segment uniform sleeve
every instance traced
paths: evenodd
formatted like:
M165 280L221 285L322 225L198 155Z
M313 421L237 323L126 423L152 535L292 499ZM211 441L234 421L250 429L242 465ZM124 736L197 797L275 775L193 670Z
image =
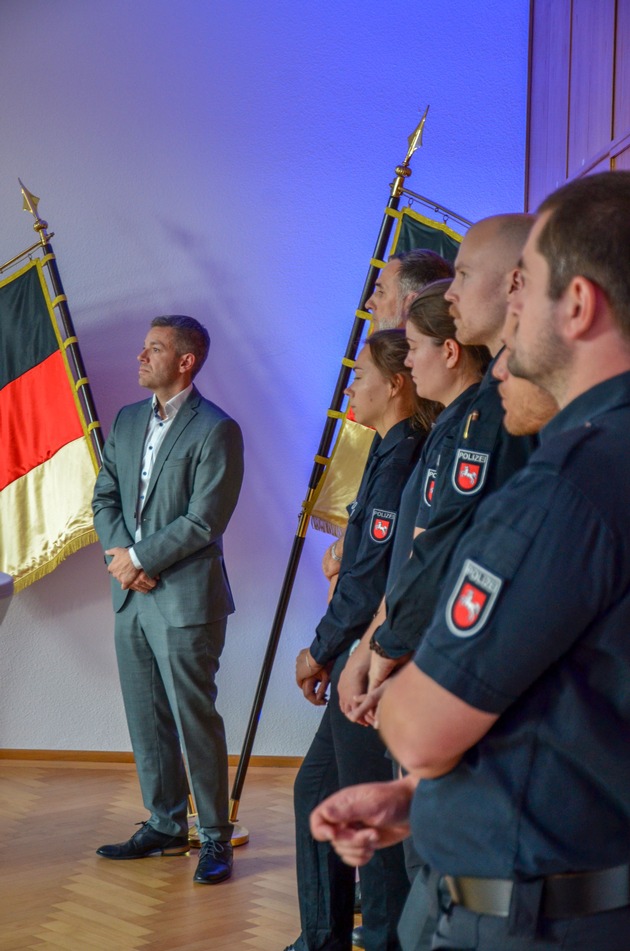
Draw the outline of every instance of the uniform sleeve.
M392 548L393 535L402 492L413 465L413 461L392 460L376 473L359 513L352 516L359 536L352 563L346 567L343 559L338 583L326 613L318 625L310 650L317 663L324 664L336 657L357 638L362 635L372 619L384 594ZM394 521L385 538L379 538L378 512L383 513L382 519L387 520L386 512L394 516Z
M418 667L440 685L477 709L500 714L587 631L591 622L611 604L622 580L616 574L615 548L620 546L613 533L578 488L555 473L535 471L521 474L481 507L478 519L458 545L433 620L414 659Z
M485 446L491 446L481 487L478 492L464 493L458 491L454 484L459 450L464 443L456 438L445 443L441 453L430 518L427 527L414 541L412 556L404 566L396 583L391 587L387 602L387 618L376 634L376 640L389 656L395 658L414 652L433 615L444 578L456 545L471 524L481 500L493 492L524 466L534 447L531 438L509 436L503 428L500 401L483 418Z

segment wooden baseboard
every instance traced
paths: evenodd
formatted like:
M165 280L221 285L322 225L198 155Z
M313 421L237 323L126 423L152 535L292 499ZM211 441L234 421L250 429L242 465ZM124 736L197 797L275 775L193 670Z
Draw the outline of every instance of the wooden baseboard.
M85 763L106 763L121 764L134 762L133 754L128 751L39 750L25 749L0 749L0 760L39 761L47 761ZM303 757L291 756L252 756L249 763L253 767L273 767L298 768L302 762ZM229 755L228 760L230 766L238 766L239 756Z

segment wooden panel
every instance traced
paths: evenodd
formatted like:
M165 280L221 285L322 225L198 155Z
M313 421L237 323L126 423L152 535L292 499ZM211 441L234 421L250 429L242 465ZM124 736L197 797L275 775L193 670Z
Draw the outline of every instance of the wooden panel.
M630 0L617 0L617 13L615 67L615 86L614 125L613 134L615 139L619 139L630 131Z
M532 0L529 96L528 111L527 208L532 211L546 194L569 178L606 170L613 165L618 169L630 170L630 0Z
M526 199L527 210L534 210L548 194L563 183L566 178L569 95L569 76L571 0L532 0L532 17L528 121L529 125L528 158L528 183Z
M612 113L613 57L615 21L615 0L600 0L595 4L590 0L573 0L573 12L571 50L569 141L568 160L568 172L570 178L577 176L587 169L592 159L609 145L612 138Z

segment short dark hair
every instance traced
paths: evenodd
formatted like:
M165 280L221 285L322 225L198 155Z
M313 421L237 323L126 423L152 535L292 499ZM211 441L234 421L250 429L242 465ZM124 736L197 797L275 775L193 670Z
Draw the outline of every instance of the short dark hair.
M450 313L450 306L444 296L451 283L450 279L443 279L427 285L409 307L407 319L418 332L435 340L437 345L441 345L448 339L456 340L456 330L453 318ZM479 374L484 374L491 362L491 354L485 345L467 345L459 344L462 355Z
M437 253L429 249L414 249L392 255L390 261L400 261L399 279L400 293L401 298L410 293L418 293L428 284L442 278L452 278L454 274L453 265Z
M210 338L207 330L193 317L182 315L163 315L153 319L150 327L169 327L173 329L175 334L176 347L178 355L191 352L195 358L195 362L192 373L193 378L198 374L206 360L210 346Z
M572 181L551 194L540 205L537 213L552 212L539 236L538 249L549 266L549 282L548 293L551 300L559 300L574 276L583 276L601 288L609 302L622 334L630 339L630 171L615 171L601 173Z
M365 345L369 347L372 360L379 371L384 378L391 381L395 375L400 374L405 377L409 386L409 390L413 411L411 419L414 427L428 433L440 412L443 408L442 404L418 396L413 385L410 369L404 365L409 349L404 330L399 328L373 332L365 341Z

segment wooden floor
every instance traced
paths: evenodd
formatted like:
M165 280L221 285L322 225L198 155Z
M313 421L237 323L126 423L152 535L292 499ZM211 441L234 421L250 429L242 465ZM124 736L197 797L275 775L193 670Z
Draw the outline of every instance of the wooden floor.
M135 829L133 824L147 817L141 803L134 769L132 765L41 763L2 760L0 764L0 951L203 951L233 951L240 948L255 951L281 951L299 935L294 864L292 797L294 768L250 767L239 810L239 819L250 831L250 843L235 850L234 874L231 880L212 887L192 884L198 852L182 857L153 857L136 861L107 861L93 853L100 844L124 840Z

